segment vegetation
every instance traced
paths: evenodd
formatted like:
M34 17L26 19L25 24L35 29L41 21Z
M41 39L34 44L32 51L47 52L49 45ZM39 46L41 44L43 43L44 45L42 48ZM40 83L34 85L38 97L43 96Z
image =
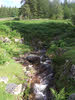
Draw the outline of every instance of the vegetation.
M63 88L58 94L56 90L55 92L55 90L51 88L51 91L53 94L54 95L53 100L65 100L65 89Z
M75 8L75 3L71 3L66 0L64 0L64 3L60 3L60 0L52 0L54 1L46 0L41 0L43 1L39 0L22 0L22 5L19 11L19 15L21 15L21 18L24 19L36 19L43 18L58 19L70 19L73 14L74 14Z
M2 42L1 38L0 39L0 68L1 68L0 72L0 76L7 76L9 79L9 83L12 82L14 82L18 84L24 81L24 77L22 70L22 66L19 64L17 64L13 59L12 61L12 57L18 57L18 56L23 54L29 52L37 46L38 49L42 49L44 46L47 50L47 55L51 58L52 58L54 68L55 78L54 82L55 84L56 90L51 89L51 90L55 97L54 99L57 100L66 100L67 96L75 92L74 82L75 82L73 79L69 78L68 78L70 67L73 65L71 64L75 64L75 49L74 45L75 35L75 25L69 20L71 17L74 24L74 15L73 17L75 7L74 6L75 4L73 3L67 3L66 0L64 4L60 4L58 0L49 3L49 1L47 0L42 0L44 1L38 0L26 0L26 2L23 2L23 4L19 11L19 16L20 14L23 19L43 18L47 18L56 19L58 20L41 19L37 20L14 21L16 20L10 21L0 21L0 37L4 38L6 38L6 37L10 39L10 42ZM0 99L3 100L7 97L7 100L15 100L13 99L18 97L11 95L10 95L4 92L5 85L0 83L1 84L0 87L1 88L0 93L1 91ZM30 87L28 86L25 92L25 98L28 98L30 90ZM24 44L22 44L18 42L16 44L15 39L21 39L24 38ZM19 80L17 76L21 77L23 80ZM70 9L72 6L72 14L70 13ZM68 20L61 20L62 18L66 19ZM15 74L15 78L11 78L14 76ZM48 4L48 6L44 5L47 4ZM56 9L57 7L58 5L58 9ZM63 89L61 88L65 88L65 90ZM12 15L15 16L15 14ZM38 43L41 42L41 44ZM6 15L1 15L4 16ZM5 94L4 96L2 95ZM31 47L32 45L32 49ZM66 74L65 72L66 70ZM56 91L57 89L57 93Z
M17 43L13 40L15 39L18 38L16 39L21 39L20 34L14 30L13 32L12 29L9 27L3 24L3 22L0 22L0 70L1 68L0 73L0 77L4 77L2 76L8 77L8 83L23 84L25 82L25 78L26 76L24 74L23 69L21 64L15 62L12 58L15 57L19 57L19 55L21 55L27 52L30 52L31 50L31 49L28 45L22 44L18 42ZM21 100L21 98L22 94L18 95L19 96L12 95L8 93L5 91L6 86L7 85L2 82L0 82L0 100L15 100L13 99L17 100L19 98ZM2 38L3 39L7 38L11 40L8 42L3 42Z
M75 26L75 14L73 14L72 17L72 21Z
M19 9L15 7L15 8L8 7L10 8L2 6L0 8L0 18L13 17L14 17L18 16L19 10Z

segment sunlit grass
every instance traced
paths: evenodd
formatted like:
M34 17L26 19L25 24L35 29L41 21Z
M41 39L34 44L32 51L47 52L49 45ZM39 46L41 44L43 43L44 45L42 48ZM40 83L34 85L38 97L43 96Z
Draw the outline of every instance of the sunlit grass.
M22 66L19 64L12 60L10 62L3 65L0 65L0 77L6 76L5 77L8 77L9 80L8 83L22 84L24 82L24 74L22 69ZM0 83L0 100L18 100L14 98L17 98L17 96L12 95L8 93L5 90L6 85L4 83ZM19 76L17 77L17 76ZM18 78L18 77L20 77ZM19 78L21 78L19 79ZM21 79L21 80L20 80Z

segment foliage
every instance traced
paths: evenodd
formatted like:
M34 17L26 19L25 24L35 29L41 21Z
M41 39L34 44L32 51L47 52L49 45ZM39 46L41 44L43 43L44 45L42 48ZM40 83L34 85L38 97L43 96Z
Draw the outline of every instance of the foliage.
M75 14L73 14L71 19L72 19L73 24L75 25Z
M8 26L1 24L0 26L0 30L1 32L5 32L6 34L10 33L11 30L10 29Z
M6 51L7 50L5 50L1 48L0 49L0 64L3 64L7 62L7 60L8 62L10 58Z
M30 92L30 85L29 82L24 92L24 97L23 98L27 100L29 98Z
M23 84L23 80L25 76L23 73L22 67L21 64L17 63L14 61L12 59L9 61L9 63L6 63L6 64L0 65L0 68L1 70L0 70L0 77L5 76L8 77L9 81L8 81L9 83L15 83L15 84ZM17 97L20 98L20 96L19 95L17 96L16 95L12 95L6 92L5 89L6 86L3 82L2 83L0 83L0 98L1 100L14 100L14 99L17 100ZM21 77L22 80L19 79L18 77ZM17 76L19 76L17 77Z
M0 23L1 26L5 26L10 29L6 32L3 31L6 31L2 29L0 32L0 35L5 37L9 37L9 38L11 41L11 43L0 43L0 47L5 51L11 56L15 56L21 54L25 52L29 52L31 50L30 46L31 44L34 48L37 44L39 47L38 43L39 41L43 42L43 45L45 45L49 52L47 53L50 54L54 53L57 56L53 56L54 67L55 77L55 83L56 87L60 92L61 88L65 87L65 89L68 95L71 93L73 93L74 86L73 82L74 84L73 80L69 80L67 76L69 71L68 71L71 66L71 64L65 64L65 61L69 59L71 59L73 64L74 62L75 64L75 54L74 56L75 48L71 46L73 46L74 45L73 40L74 42L75 33L74 35L75 26L68 20L49 20L45 19L47 20L35 20L17 21L5 21ZM19 77L21 71L20 68L19 70L20 66L15 64L15 65L11 63L10 64L6 66L2 65L2 66L0 65L2 69L0 73L1 77L3 75L8 76L9 74L10 73L12 76L9 76L10 82L11 82L15 81L17 83L19 83L18 79L17 82L16 81L17 78L15 77L16 78L12 80L13 75L13 72L16 76L16 73ZM16 37L19 38L19 39L24 37L24 44L15 43L14 40ZM67 74L63 74L65 69L65 65L66 65L66 69L68 69L66 73ZM29 88L26 93L28 97L29 93ZM5 73L7 69L9 71L6 73ZM70 90L68 93L68 89ZM7 36L6 34L8 32ZM57 51L58 53L58 54L56 53ZM61 54L61 56L58 55ZM58 92L57 94L59 94ZM7 67L8 66L10 67ZM16 70L13 70L14 69Z
M47 0L22 0L22 6L19 11L22 18L26 17L24 18L26 19L30 19L43 18L58 19L64 19L62 18L66 19L70 19L75 10L75 6L74 8L75 4L75 3L69 3L65 0L65 2L64 3L60 3L60 0L51 0L53 1Z
M54 99L52 100L65 100L65 89L63 88L58 94L57 91L51 88L51 91L54 96Z
M44 41L46 45L49 46L50 44L48 43L52 42L50 41L54 39L54 41L56 37L57 40L56 41L60 40L58 39L62 40L68 38L72 39L73 38L75 34L74 33L74 25L73 27L70 21L59 20L55 21L57 20L30 20L32 21L28 20L26 21L13 21L5 22L5 24L13 30L16 30L19 34L20 32L21 37L24 37L25 43L29 42L30 43L32 42L33 43L32 41L36 41L34 43L37 44L39 40L40 42L40 39L43 43ZM69 42L68 40L67 42Z
M10 8L2 6L0 8L0 18L13 17L19 16L18 15L18 8L15 7L15 8L8 7Z

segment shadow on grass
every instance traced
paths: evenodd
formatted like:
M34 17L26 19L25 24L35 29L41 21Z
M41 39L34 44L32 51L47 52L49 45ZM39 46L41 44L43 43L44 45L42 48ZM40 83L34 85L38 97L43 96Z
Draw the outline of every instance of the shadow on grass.
M13 30L14 30L18 31L21 35L21 37L24 37L25 42L29 43L33 43L33 44L37 45L38 41L42 41L43 43L48 45L50 42L51 41L55 40L58 41L59 39L74 38L75 36L74 31L75 33L75 28L71 23L61 22L51 22L53 21L49 22L51 21L47 22L49 21L45 22L39 22L38 24L37 20L34 24L34 21L28 21L28 23L24 21L13 21L9 22L4 23L11 28Z

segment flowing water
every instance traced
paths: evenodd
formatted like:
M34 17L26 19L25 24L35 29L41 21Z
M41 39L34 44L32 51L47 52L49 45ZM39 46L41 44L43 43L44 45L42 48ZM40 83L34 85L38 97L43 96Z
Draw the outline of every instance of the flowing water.
M52 62L50 58L49 58L45 55L45 51L41 50L39 53L35 52L37 53L30 54L27 58L27 59L30 63L34 64L35 67L34 67L36 71L36 72L35 76L32 80L36 80L34 78L37 77L38 77L39 81L38 83L38 81L36 78L37 81L34 81L33 85L32 89L33 87L33 94L36 96L32 98L34 99L31 100L51 100L50 91L50 89L53 85L53 71Z

